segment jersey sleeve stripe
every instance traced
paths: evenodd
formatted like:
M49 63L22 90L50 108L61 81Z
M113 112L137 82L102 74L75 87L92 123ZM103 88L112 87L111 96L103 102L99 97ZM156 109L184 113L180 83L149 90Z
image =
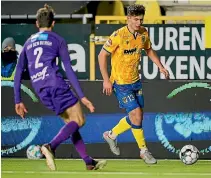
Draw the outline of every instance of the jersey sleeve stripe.
M111 52L110 52L106 49L103 47L103 49L107 52L111 54Z

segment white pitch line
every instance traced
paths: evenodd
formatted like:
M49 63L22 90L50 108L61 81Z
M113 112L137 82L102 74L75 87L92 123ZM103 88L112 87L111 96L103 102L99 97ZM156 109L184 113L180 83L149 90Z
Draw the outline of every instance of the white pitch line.
M139 172L77 172L59 171L50 171L52 172L46 171L39 172L31 171L2 171L3 174L64 174L69 175L74 174L85 175L89 174L90 175L144 175L165 176L211 176L211 173L157 173Z
M95 160L106 159L108 161L139 161L142 159L110 159L102 158L98 158ZM24 160L30 160L26 158L3 158L0 160L21 160L19 161ZM58 159L54 159L56 160L71 161L80 161L83 159L66 159L56 158ZM180 160L178 159L157 159L157 161L176 161L180 162ZM210 160L200 160L200 159L197 161L202 162L211 162L211 158ZM33 161L46 160L44 159L37 159L39 160L35 160Z

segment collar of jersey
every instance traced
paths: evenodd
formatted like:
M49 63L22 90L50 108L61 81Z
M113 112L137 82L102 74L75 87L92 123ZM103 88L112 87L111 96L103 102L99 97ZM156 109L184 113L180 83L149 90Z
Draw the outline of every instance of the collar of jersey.
M128 25L126 27L129 32L133 35L134 39L136 39L138 35L138 33L137 32L133 33L129 30Z

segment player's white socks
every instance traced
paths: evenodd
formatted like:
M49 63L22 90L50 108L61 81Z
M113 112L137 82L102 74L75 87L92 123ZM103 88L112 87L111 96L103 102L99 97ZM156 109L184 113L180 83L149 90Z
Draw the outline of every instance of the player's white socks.
M141 147L140 152L141 155L145 153L146 150L149 150L146 148L142 148Z
M109 133L109 137L114 140L116 139L117 135L115 134L110 130Z

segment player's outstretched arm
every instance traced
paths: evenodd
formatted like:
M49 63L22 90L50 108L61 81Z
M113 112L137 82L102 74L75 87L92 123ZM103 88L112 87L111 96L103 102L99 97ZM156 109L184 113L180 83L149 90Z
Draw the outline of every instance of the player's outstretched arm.
M95 109L92 103L85 97L75 73L72 68L68 51L67 46L65 42L66 41L62 41L59 52L59 54L61 58L64 65L67 77L70 82L72 86L75 90L78 96L81 100L81 102L91 111L89 112L94 112L94 108Z
M23 119L25 115L25 113L27 113L28 112L24 104L22 103L21 98L21 91L20 93L21 85L21 80L22 74L25 66L26 56L25 49L24 47L21 53L17 64L14 80L14 93L15 103L15 107L16 113L22 117Z
M107 68L107 59L110 54L104 49L102 47L102 49L99 54L98 57L99 65L102 77L103 77L103 93L106 93L106 95L111 95L112 93L112 83L110 82Z
M147 49L145 49L146 53L149 57L158 67L160 71L160 72L164 74L166 79L169 79L169 74L168 70L164 68L164 67L160 61L160 60L155 51L151 48Z

